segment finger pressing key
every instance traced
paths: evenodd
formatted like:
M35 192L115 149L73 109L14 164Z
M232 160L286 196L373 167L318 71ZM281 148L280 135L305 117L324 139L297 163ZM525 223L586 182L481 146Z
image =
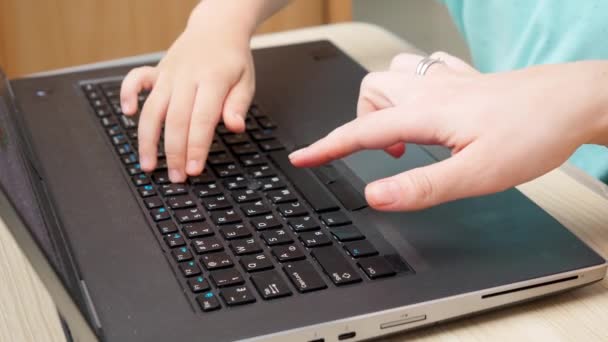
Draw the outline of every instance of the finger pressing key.
M197 94L193 109L188 136L187 149L187 164L186 171L188 175L197 175L202 172L214 134L215 128L219 120L222 104L228 91L228 86L219 82L205 82L200 85ZM205 86L208 84L213 84L213 86Z
M162 123L165 117L171 93L166 81L161 76L157 81L143 107L140 117L138 127L138 134L140 163L142 170L146 172L151 172L155 168L157 159L156 154L161 131Z
M165 124L165 133L164 137L165 147L165 151L169 172L169 177L172 182L177 183L184 182L186 178L186 172L185 174L187 145L192 112L196 94L196 87L194 83L183 80L176 82L167 113Z

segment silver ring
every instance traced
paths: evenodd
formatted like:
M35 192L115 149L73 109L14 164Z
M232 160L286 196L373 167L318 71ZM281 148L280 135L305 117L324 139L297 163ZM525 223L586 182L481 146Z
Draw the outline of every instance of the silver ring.
M426 56L428 57L423 58L417 65L415 74L419 76L421 76L425 75L428 70L432 65L437 63L442 64L446 64L441 59L437 58L433 58Z

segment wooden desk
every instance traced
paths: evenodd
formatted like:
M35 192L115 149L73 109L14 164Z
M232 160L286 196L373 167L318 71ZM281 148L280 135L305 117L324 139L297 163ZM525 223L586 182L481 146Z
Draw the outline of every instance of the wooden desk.
M389 341L522 341L608 341L608 279L593 285L526 304L448 323L422 330L393 336ZM2 223L0 221L0 341L64 341L54 306L46 291ZM604 256L608 256L608 200L603 187L576 172L571 166L565 166L519 188ZM415 51L413 47L386 31L366 24L348 23L256 37L253 42L254 48L322 38L329 38L371 71L386 68L392 56L400 52ZM158 55L147 55L136 59L143 60L158 57Z

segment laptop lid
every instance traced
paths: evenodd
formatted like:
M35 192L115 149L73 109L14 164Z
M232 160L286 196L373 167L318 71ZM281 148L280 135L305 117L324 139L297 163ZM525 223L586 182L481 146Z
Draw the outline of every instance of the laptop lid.
M8 80L0 68L0 219L13 236L53 298L62 317L70 328L72 336L75 340L94 340L95 336L88 318L81 309L85 299L80 288L77 273L71 272L72 268L67 247L57 235L58 227L48 224L49 207L44 204L43 186L31 165L24 132L19 129L19 119Z

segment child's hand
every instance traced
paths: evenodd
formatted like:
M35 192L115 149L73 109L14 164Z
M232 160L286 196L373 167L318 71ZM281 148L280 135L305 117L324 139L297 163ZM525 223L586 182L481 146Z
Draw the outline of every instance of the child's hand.
M254 73L253 62L249 46L250 34L241 32L231 32L231 23L217 20L203 20L196 26L188 27L172 45L165 56L156 67L142 67L132 70L122 82L121 99L123 110L126 115L134 115L138 110L137 94L144 89L153 89L142 109L138 127L139 143L139 157L142 170L149 172L154 170L157 162L156 153L163 122L165 122L164 144L171 182L182 182L186 180L187 175L197 175L202 172L216 126L221 116L227 128L235 132L242 132L244 128L244 119L254 92Z

